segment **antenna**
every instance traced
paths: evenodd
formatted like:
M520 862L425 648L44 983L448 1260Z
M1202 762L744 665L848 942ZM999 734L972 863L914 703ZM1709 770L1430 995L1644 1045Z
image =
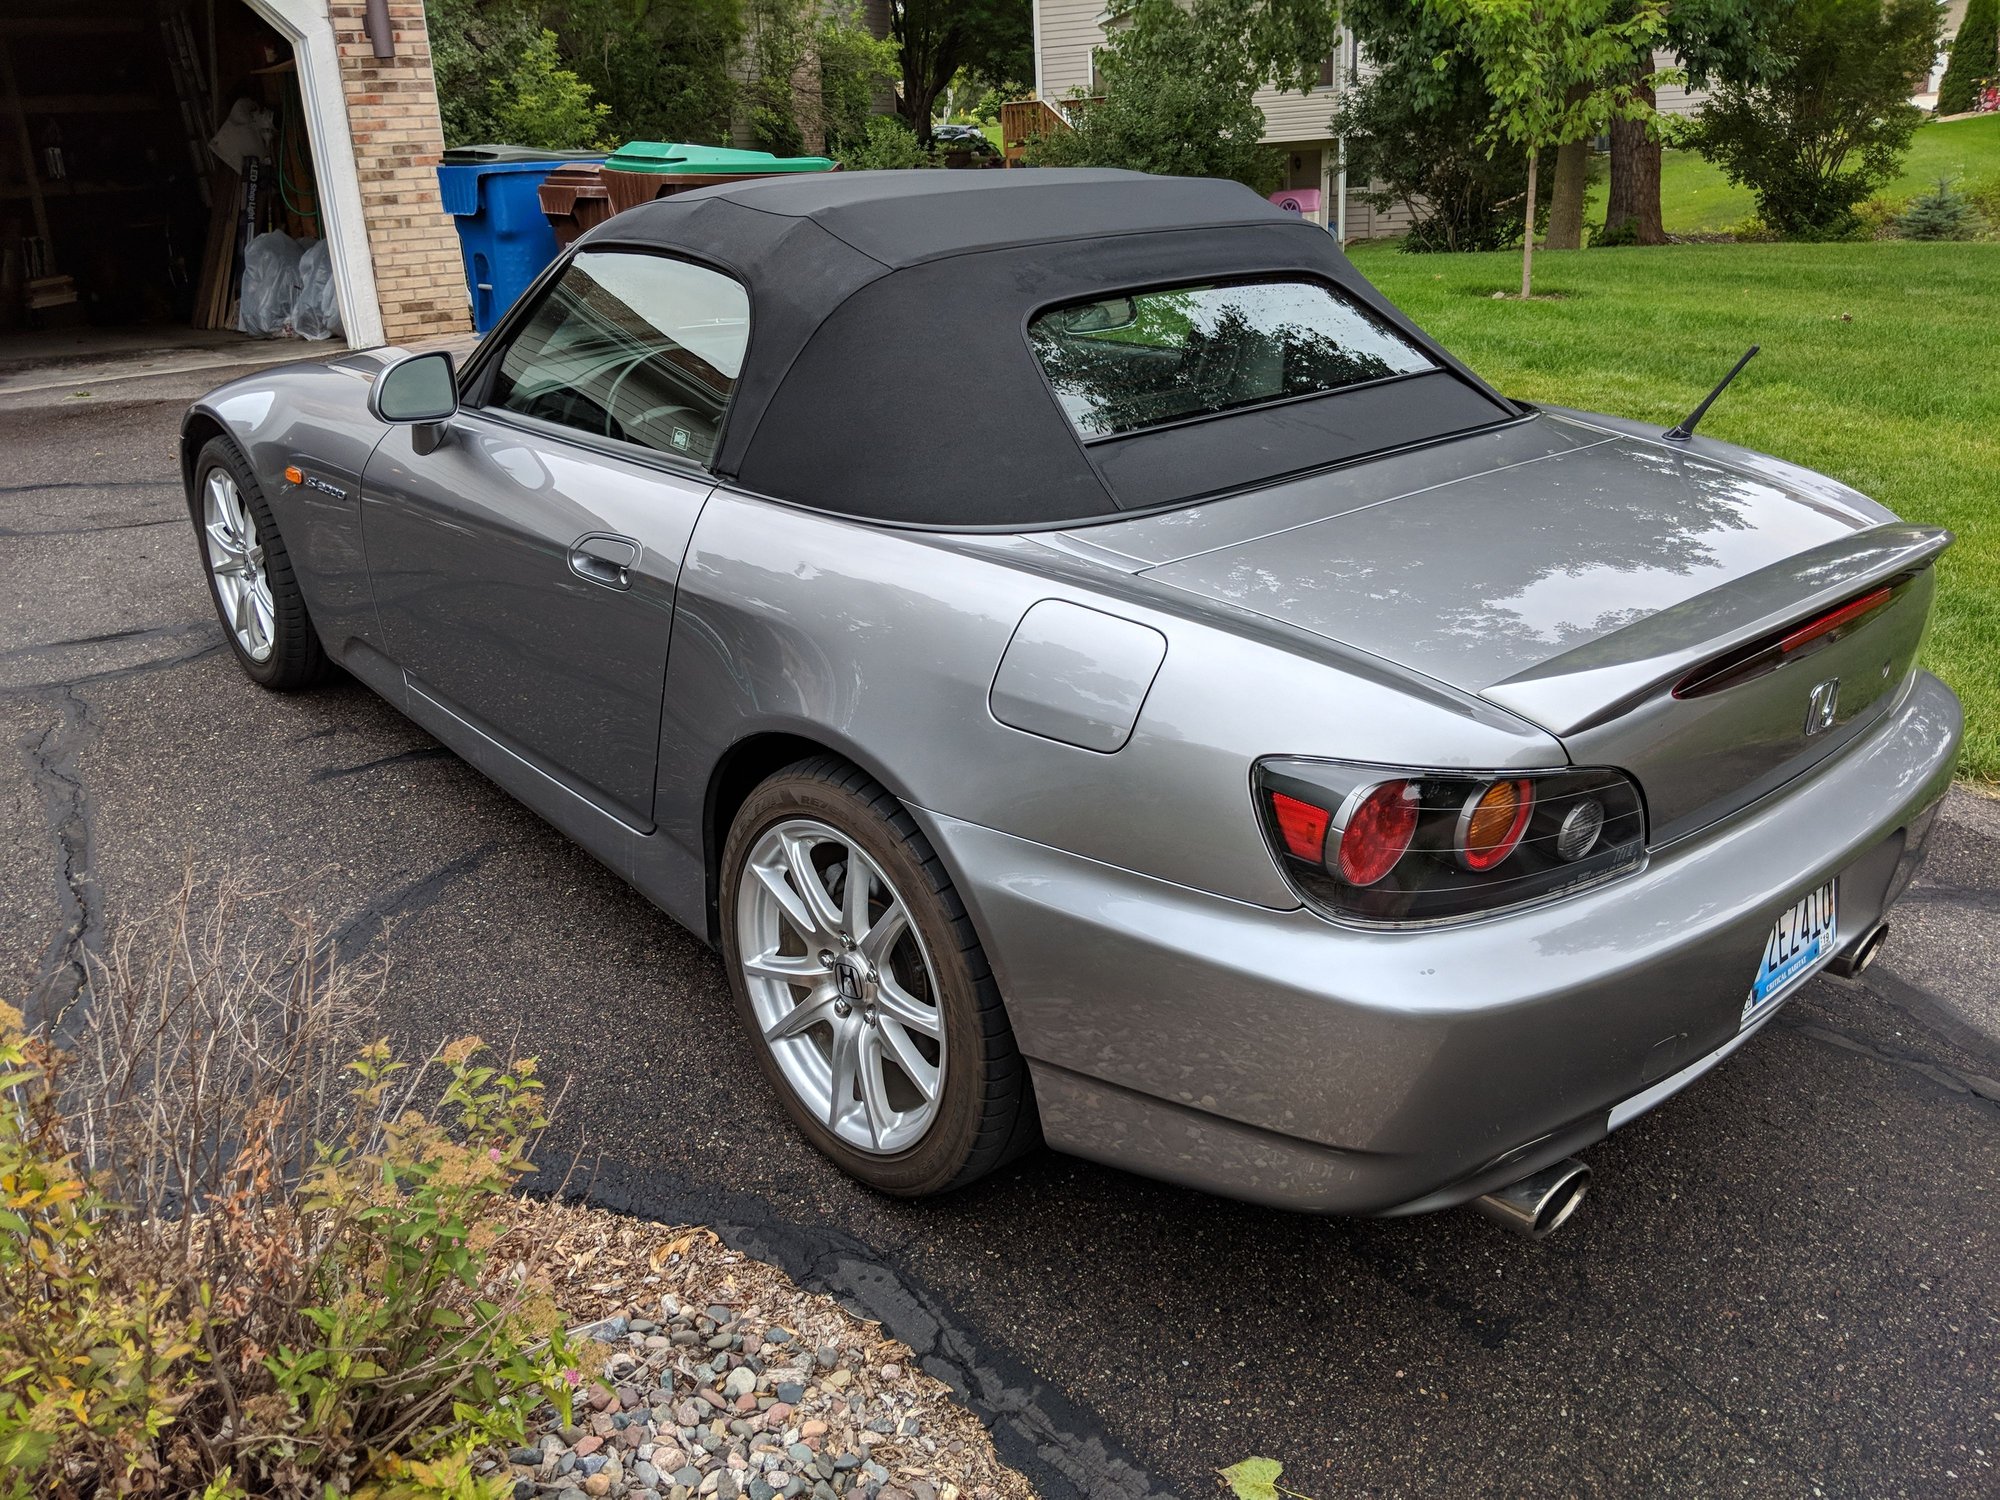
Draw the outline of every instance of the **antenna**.
M1714 388L1680 423L1661 434L1668 441L1685 442L1691 439L1695 428L1715 401L1759 351L1761 346L1753 344Z

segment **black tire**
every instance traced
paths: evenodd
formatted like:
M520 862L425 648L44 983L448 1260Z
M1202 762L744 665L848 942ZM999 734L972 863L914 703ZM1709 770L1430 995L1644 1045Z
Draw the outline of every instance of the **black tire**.
M903 805L869 776L835 756L803 760L772 775L748 797L732 821L721 863L722 944L733 994L760 1066L804 1137L851 1176L884 1193L905 1197L927 1196L971 1183L1040 1143L1040 1133L1028 1070L1019 1053L994 979L967 913L938 857ZM829 826L861 848L894 886L931 958L947 1045L938 1112L920 1140L896 1155L871 1154L851 1148L808 1110L785 1077L757 1021L739 949L738 895L751 851L768 828L794 818L809 818Z
M272 691L296 691L316 685L328 675L329 663L309 613L280 532L254 472L233 443L221 436L206 443L197 457L189 502L210 596L230 648L243 672L253 681ZM256 541L262 548L262 573L271 593L273 620L269 655L260 660L245 648L230 617L211 566L211 542L204 525L205 496L211 475L220 470L228 475L256 528Z

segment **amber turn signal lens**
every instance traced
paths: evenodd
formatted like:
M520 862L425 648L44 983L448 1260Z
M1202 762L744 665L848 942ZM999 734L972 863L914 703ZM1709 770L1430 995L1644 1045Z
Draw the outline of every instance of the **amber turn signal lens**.
M302 469L295 465L286 467L284 471L284 477L290 484L297 485L303 483L304 475Z
M1458 857L1465 868L1477 872L1490 870L1505 860L1518 846L1529 822L1533 799L1532 784L1525 779L1494 782L1467 802L1458 820Z

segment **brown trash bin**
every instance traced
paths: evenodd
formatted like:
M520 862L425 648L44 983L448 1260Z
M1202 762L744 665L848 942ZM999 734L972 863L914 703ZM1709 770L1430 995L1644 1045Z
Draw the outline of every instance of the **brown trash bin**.
M757 179L777 174L761 172L735 174L719 173L666 173L623 171L607 167L600 170L613 212L622 212L646 202L698 188Z
M585 232L611 217L615 210L600 166L594 163L575 163L559 167L544 178L538 189L539 204L550 224L559 249L566 249Z

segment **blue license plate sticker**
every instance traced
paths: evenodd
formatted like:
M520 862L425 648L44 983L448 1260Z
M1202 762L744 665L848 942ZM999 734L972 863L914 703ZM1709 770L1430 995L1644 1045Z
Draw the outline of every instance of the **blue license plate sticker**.
M1837 883L1831 881L1802 898L1778 917L1768 938L1756 978L1742 1010L1741 1024L1747 1025L1772 1002L1804 980L1834 956L1837 921Z

